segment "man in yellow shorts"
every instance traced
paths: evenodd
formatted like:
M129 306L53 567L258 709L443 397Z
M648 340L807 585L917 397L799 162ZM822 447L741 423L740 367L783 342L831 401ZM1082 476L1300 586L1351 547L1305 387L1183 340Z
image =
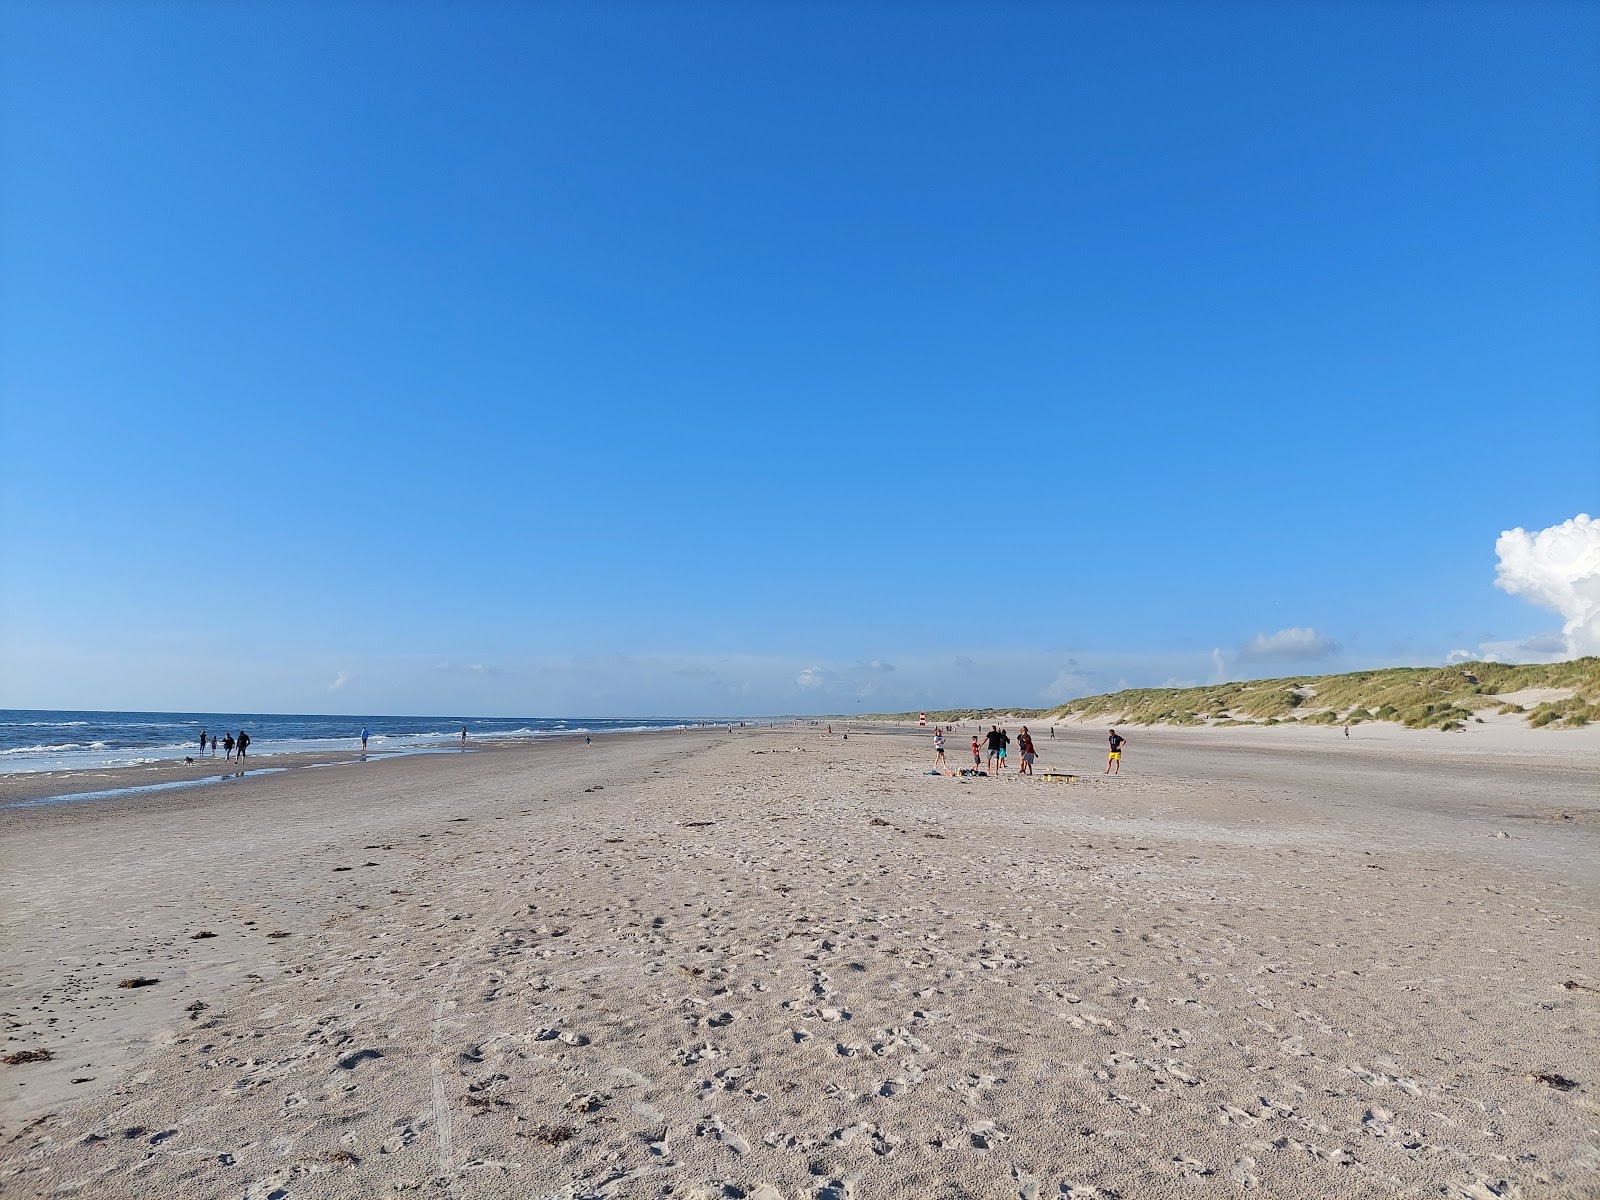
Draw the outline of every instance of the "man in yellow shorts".
M1109 749L1107 766L1104 774L1120 774L1120 761L1123 747L1127 740L1118 734L1114 728L1110 730L1108 739Z

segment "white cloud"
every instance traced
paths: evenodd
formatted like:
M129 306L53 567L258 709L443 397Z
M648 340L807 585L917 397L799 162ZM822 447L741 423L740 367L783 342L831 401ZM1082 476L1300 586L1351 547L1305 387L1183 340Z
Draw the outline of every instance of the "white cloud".
M1044 695L1047 700L1054 702L1061 702L1090 693L1090 677L1080 669L1077 660L1073 660L1060 669L1052 681L1044 688Z
M1445 664L1450 665L1474 661L1483 661L1480 657L1467 650L1458 648L1450 651L1445 657Z
M1258 634L1244 643L1240 648L1238 657L1244 661L1305 661L1333 657L1340 653L1341 648L1338 642L1319 633L1312 627L1291 627L1269 634Z
M328 692L335 692L344 688L351 681L351 675L349 671L345 670L339 670L334 680L328 687Z
M1210 655L1213 668L1213 678L1212 682L1217 683L1225 682L1227 677L1225 660L1221 648L1213 648Z
M1600 523L1582 512L1574 518L1531 534L1520 527L1502 532L1495 545L1498 561L1495 584L1501 589L1564 617L1562 636L1567 657L1600 654Z
M800 671L795 681L799 688L809 690L820 688L825 681L824 674L820 668L814 667L807 667Z

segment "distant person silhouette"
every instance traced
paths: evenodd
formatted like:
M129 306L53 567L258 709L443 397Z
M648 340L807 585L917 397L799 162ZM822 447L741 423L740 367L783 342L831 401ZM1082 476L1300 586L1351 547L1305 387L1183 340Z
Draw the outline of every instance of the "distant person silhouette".
M360 734L361 748L364 754L366 752L369 738L369 731L367 727L363 726Z
M246 756L248 745L251 739L247 732L241 730L237 736L236 741L236 754L237 760L242 762Z

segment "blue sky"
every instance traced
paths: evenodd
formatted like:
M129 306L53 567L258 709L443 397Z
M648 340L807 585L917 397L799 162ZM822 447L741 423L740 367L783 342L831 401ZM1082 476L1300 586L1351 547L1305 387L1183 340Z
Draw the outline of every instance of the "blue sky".
M1582 651L1593 629L1561 590L1592 594L1585 549L1513 594L1496 589L1496 538L1600 511L1600 10L1585 4L541 4L10 4L0 14L0 703L12 706L611 715L790 712L1039 702L1112 686L1443 660L1454 651L1527 658Z

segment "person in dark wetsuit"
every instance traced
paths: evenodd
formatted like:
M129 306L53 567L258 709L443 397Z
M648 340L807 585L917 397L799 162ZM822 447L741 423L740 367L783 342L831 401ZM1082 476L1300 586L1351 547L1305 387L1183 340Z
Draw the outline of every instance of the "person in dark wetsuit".
M236 756L238 760L242 762L246 756L247 747L251 739L247 732L241 730L237 736L235 744L236 746Z
M235 741L234 736L230 733L223 736L223 744L226 760L231 760L233 756Z

